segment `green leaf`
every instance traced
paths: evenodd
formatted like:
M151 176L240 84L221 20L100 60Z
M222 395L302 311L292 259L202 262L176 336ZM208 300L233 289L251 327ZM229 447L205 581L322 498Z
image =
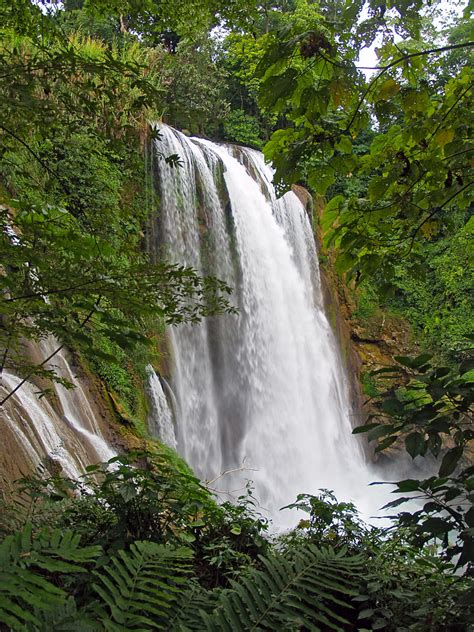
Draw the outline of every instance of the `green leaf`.
M390 446L396 441L398 437L396 436L390 436L386 438L381 442L380 442L378 446L376 447L375 452L379 452L382 451Z
M432 354L426 353L417 356L412 359L412 366L415 368L419 368L426 365L433 358Z
M411 90L404 98L403 102L408 111L421 112L426 112L429 102L429 94L427 90Z
M434 137L434 142L438 145L442 147L449 143L453 140L455 134L454 129L442 129L437 131Z
M403 414L405 410L404 404L394 397L383 400L381 406L382 410L388 414L392 416L399 416Z
M375 177L370 180L368 188L369 197L370 201L374 202L382 198L385 193L389 187L391 183L389 179L385 177Z
M434 536L441 536L448 532L451 528L448 521L444 519L439 517L434 516L428 518L422 523L425 530L429 532Z
M377 375L387 374L392 375L399 375L400 373L400 367L396 366L397 365L393 365L391 366L385 367L376 370L370 371L370 375L374 376Z
M293 68L288 68L283 74L275 76L269 78L263 83L260 96L260 104L264 107L268 108L273 106L281 99L289 99L296 86L297 71Z
M343 252L337 257L335 265L336 270L340 275L346 272L355 265L357 261L357 257L352 254L348 252Z
M425 441L423 435L417 432L413 432L408 435L405 439L405 446L407 451L413 459L417 456L424 454L425 450Z
M380 426L380 424L375 422L367 424L355 427L352 431L353 434L357 434L367 432L371 430Z
M27 524L23 530L14 535L6 537L0 545L0 621L12 625L11 613L15 614L19 621L32 622L44 617L55 609L67 606L67 594L54 584L44 571L62 574L66 580L67 575L85 571L84 564L94 562L102 550L96 546L80 547L80 537L69 530L64 531L44 529L33 535L32 526ZM18 623L11 629L26 630Z
M318 170L318 171L311 174L308 180L309 185L319 194L324 195L329 187L334 183L336 178L334 170L330 166L325 166Z
M461 555L458 562L458 566L460 567L467 564L474 562L474 538L472 535L466 534L464 538Z
M448 476L454 471L462 455L464 450L462 446L458 446L451 449L444 455L439 471L439 476L443 477Z
M390 78L383 82L380 86L378 90L378 100L387 100L397 94L400 90L400 86L394 79Z
M395 356L394 359L401 364L410 368L420 368L428 364L428 363L432 358L432 354L425 353L415 357L399 356Z
M343 154L350 154L352 151L352 144L348 136L342 136L339 141L339 142L335 144L335 148L340 152Z
M405 479L405 480L397 482L397 491L403 493L413 492L418 490L420 485L420 481L415 479Z
M326 630L336 630L349 624L340 613L352 608L351 598L357 596L357 592L353 589L351 579L354 573L360 572L362 558L347 555L344 549L338 552L307 543L304 547L293 547L287 554L259 557L260 569L250 567L244 578L231 582L232 589L220 593L216 607L210 615L202 615L204 624L195 628L216 632L226 629L235 632L244 632L249 629L286 630L294 629L295 621L299 628L314 630L320 628L321 622Z
M327 232L337 218L340 212L341 206L344 202L344 198L342 195L338 195L333 197L325 207L322 214L321 220L321 224L323 231Z
M467 512L464 517L466 523L470 528L474 528L474 507L471 507Z
M131 546L129 551L120 551L118 555L112 558L110 563L95 573L98 582L92 585L101 602L105 613L101 618L101 623L107 626L108 621L128 629L134 629L138 621L147 629L161 629L168 620L168 616L180 593L182 583L189 570L192 553L188 548L176 548L147 541L135 541Z
M381 424L376 428L370 431L367 437L369 441L372 441L393 433L395 426L391 424Z
M383 509L394 508L403 504L409 501L409 498L403 497L390 502L385 504L382 508Z
M441 437L437 434L430 434L428 441L428 448L435 457L437 457L438 456L442 446L442 442Z
M407 367L412 368L413 364L413 358L406 356L394 356L394 359L399 363Z

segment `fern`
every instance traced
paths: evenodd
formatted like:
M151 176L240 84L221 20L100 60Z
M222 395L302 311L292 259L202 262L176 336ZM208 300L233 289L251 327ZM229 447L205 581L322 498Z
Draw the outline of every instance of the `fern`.
M202 632L202 620L199 612L210 612L215 609L221 591L217 588L211 591L205 589L196 581L191 580L188 584L186 592L181 596L180 601L176 603L173 614L168 621L165 630L168 632Z
M75 599L71 596L64 602L47 611L35 612L40 623L31 628L36 632L94 632L99 629L92 619L88 615L87 608L82 611L78 611L77 605Z
M101 572L94 572L100 582L94 583L93 588L103 602L99 618L105 629L114 632L126 630L142 631L156 629L165 629L173 608L182 592L184 583L188 581L187 575L190 571L191 550L186 548L175 548L146 541L136 541L131 546L130 551L120 551Z
M6 624L12 630L42 629L42 613L51 612L56 608L67 605L67 594L52 581L50 575L56 573L66 574L83 572L86 570L83 565L95 561L101 550L98 546L80 547L80 537L68 530L63 533L59 530L43 530L33 537L31 525L27 525L20 533L6 537L0 545L0 622Z
M352 609L350 598L359 594L352 589L354 578L361 569L361 559L357 557L348 557L345 551L335 552L329 549L320 550L311 544L291 552L291 557L282 555L265 558L260 557L263 570L250 569L246 576L239 581L231 581L232 588L221 593L216 610L212 614L200 613L203 623L202 629L212 632L232 632L264 630L284 630L289 631L305 629L310 631L327 630L341 630L348 622L344 616L345 611Z

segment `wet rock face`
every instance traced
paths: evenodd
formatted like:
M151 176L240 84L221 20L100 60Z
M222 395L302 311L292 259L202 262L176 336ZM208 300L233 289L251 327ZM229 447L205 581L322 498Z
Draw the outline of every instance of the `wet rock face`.
M328 262L322 269L322 280L325 291L325 299L331 323L335 332L349 379L351 398L354 414L354 425L362 425L375 410L371 402L370 386L377 387L371 382L370 373L394 363L394 355L416 355L419 351L419 346L413 339L409 324L401 318L378 313L372 318L359 322L354 315L356 307L352 294L335 272L331 259L328 256ZM383 459L389 459L401 451L398 442L384 452ZM374 454L372 447L366 445L367 452L371 458L381 458ZM405 380L401 375L400 384Z
M352 339L351 314L352 306L345 288L342 284L330 262L325 266L321 268L321 280L324 293L324 300L329 319L339 345L341 357L348 377L350 397L353 414L353 426L363 423L365 416L363 408L363 396L360 377L362 368L362 362Z
M414 339L410 324L403 319L394 315L388 315L378 309L370 318L358 319L356 315L356 305L357 290L347 286L337 273L334 265L335 253L324 251L319 221L314 221L315 233L319 246L318 250L323 261L321 268L321 280L324 293L324 300L329 319L337 339L349 382L354 426L363 424L375 410L371 402L370 386L376 387L370 380L370 372L393 364L395 355L416 355L420 353L419 343ZM403 442L394 444L381 455L374 455L373 449L368 445L363 435L361 435L367 455L373 459L381 459L389 461L398 455L403 447ZM314 202L314 212L318 220L324 211L324 201L317 198ZM403 374L400 379L400 384L404 382ZM299 195L304 195L304 188L298 187L303 192Z
M308 190L304 187L299 185L293 185L292 190L298 198L308 213L312 222L313 219L314 209L315 205L312 197Z

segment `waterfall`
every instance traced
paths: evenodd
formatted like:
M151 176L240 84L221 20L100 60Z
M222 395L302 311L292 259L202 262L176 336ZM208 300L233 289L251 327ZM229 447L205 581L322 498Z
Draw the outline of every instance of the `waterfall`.
M4 457L15 455L16 460L20 461L18 470L14 470L16 475L27 474L30 469L38 467L46 457L49 461L57 464L65 475L76 478L82 474L87 463L86 456L77 444L74 450L68 450L68 428L45 398L39 399L35 387L27 381L12 397L6 404L2 412L3 434L9 452ZM4 371L2 378L2 395L14 389L21 380L17 377ZM10 469L10 464L4 462L1 473L8 473Z
M177 447L173 418L173 413L165 394L160 379L150 364L147 369L149 379L148 388L150 405L151 409L149 417L149 430L152 436L157 437L167 445L173 448Z
M91 396L87 388L73 372L65 350L60 350L44 368L52 369L62 378L72 384L73 389L67 389L60 383L51 384L52 394L41 397L37 396L40 389L31 382L25 382L7 402L2 408L1 415L4 445L1 456L0 470L8 478L13 479L25 474L44 463L48 469L52 465L64 474L76 479L83 474L87 465L112 458L116 453L103 436ZM51 337L34 345L34 352L42 358L50 356L59 345L56 340ZM2 375L0 390L2 397L13 390L20 383L20 378L4 371ZM57 404L53 405L55 399Z
M277 509L293 501L298 493L316 493L319 488L332 488L340 499L353 499L367 515L377 504L366 488L371 476L358 440L351 435L350 411L346 381L333 334L324 311L316 248L309 218L301 202L292 191L277 200L271 181L273 173L259 152L243 148L234 148L187 136L163 125L157 148L166 155L178 154L183 165L178 167L158 162L157 177L162 208L151 229L151 251L226 281L234 289L233 302L239 314L210 317L198 325L184 324L172 329L169 336L173 361L171 385L177 400L177 448L203 480L215 480L219 490L235 497L245 490L246 480L252 479L257 500L280 524L289 519Z
M116 456L116 452L109 446L103 436L87 390L73 372L70 365L65 350L61 349L53 358L46 367L54 369L60 377L72 384L73 389L67 389L61 384L55 384L55 391L63 410L63 418L88 447L88 452L93 458L93 462L106 461ZM45 357L49 357L58 346L57 341L50 337L39 344Z

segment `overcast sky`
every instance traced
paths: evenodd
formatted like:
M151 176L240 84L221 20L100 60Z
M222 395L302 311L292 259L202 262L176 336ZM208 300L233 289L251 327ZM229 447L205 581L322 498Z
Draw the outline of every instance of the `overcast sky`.
M441 30L444 24L451 18L455 16L460 16L467 5L467 0L442 0L437 5L439 12L439 17L435 17L434 24ZM379 37L370 48L366 48L362 50L358 61L358 65L361 66L373 67L377 65L377 59L375 49L381 44L381 40ZM364 70L363 72L368 76L374 74L375 70ZM395 34L395 41L399 42L402 38Z

